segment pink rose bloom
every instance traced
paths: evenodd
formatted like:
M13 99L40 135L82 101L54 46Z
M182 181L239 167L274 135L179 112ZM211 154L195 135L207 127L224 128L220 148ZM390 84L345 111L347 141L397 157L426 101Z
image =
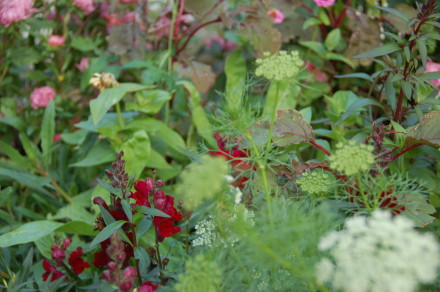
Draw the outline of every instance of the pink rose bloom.
M326 7L334 5L335 0L314 0L315 4L320 7Z
M95 7L93 5L93 0L73 0L75 6L76 6L81 9L84 13L85 14L87 15L91 13L95 10Z
M54 89L52 87L46 86L42 86L44 87L35 88L31 94L30 96L31 106L34 109L43 108L47 107L47 106L52 99L55 98L56 93Z
M76 64L75 65L77 69L81 72L83 72L88 69L89 63L89 58L85 57L83 57L80 61L80 63Z
M440 71L440 64L434 62L428 61L426 67L426 69L424 73L427 73L436 72ZM440 85L440 79L432 79L431 81L433 82L435 86L439 87Z
M139 0L119 0L120 3L135 3L139 2Z
M64 45L65 41L65 40L62 36L56 35L50 35L48 39L48 44L53 47L56 47Z
M267 12L267 16L272 17L275 24L279 24L283 22L284 18L284 14L280 11L277 9L271 9L271 10Z
M34 5L34 0L0 0L0 23L6 27L7 27L13 23L29 18L37 9L31 7Z

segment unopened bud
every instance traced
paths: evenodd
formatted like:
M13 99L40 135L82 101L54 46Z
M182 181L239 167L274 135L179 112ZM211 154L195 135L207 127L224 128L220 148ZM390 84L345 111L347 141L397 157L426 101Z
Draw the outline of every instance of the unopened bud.
M151 192L154 188L154 183L153 179L149 178L146 178L145 183L146 181L146 185L148 192Z
M110 170L105 170L105 173L110 180L113 180L113 172Z
M119 287L120 291L123 292L129 292L132 288L133 286L132 281L126 280L128 281L124 281Z
M162 180L157 180L156 182L156 186L160 188L161 187L163 187L164 183Z
M124 261L126 257L125 252L123 252L121 253L117 255L116 254L116 259L118 262L122 262Z
M104 270L102 274L103 278L107 280L108 282L112 283L116 280L115 279L113 276L111 271L109 270Z
M70 238L65 238L62 245L62 248L65 250L69 247L72 241L72 239Z
M162 263L165 267L169 262L169 259L168 258L164 258L162 261Z
M152 256L156 255L156 251L153 247L149 247L148 250L148 254L150 254Z
M107 265L108 269L112 271L114 271L117 267L116 263L114 261L110 261Z

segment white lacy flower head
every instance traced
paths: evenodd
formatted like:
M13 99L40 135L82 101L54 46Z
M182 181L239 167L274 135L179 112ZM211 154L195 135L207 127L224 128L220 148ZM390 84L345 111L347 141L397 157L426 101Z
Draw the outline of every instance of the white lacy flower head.
M392 217L389 212L378 210L369 218L359 216L347 219L344 230L330 232L320 240L319 247L320 251L330 251L331 258L323 258L316 267L316 274L318 282L322 284L329 282L336 290L364 292L371 291L407 292L414 291L419 283L429 283L435 280L440 266L440 247L433 235L428 233L421 233L415 230L411 220L402 216Z

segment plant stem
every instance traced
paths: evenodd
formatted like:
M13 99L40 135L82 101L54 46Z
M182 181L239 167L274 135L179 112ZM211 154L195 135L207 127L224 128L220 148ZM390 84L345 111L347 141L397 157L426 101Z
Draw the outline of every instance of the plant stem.
M173 3L172 16L169 33L168 44L168 58L169 56L168 63L168 69L169 73L172 72L173 62L173 56L174 58L173 51L173 41L175 25L177 13L177 5L172 1Z
M415 144L407 148L391 158L389 162L391 163L392 162L402 155L409 151L418 147L422 145L424 145L419 143L420 144Z
M122 130L124 127L124 123L121 112L120 103L119 101L117 104L116 102L116 108L117 114L119 125L119 126Z
M317 144L315 140L313 140L308 142L320 150L324 152L327 156L331 156L331 154L328 150L321 146L322 145Z
M358 173L356 177L357 182L359 191L361 195L363 202L369 213L370 215L371 213L371 208L366 195L363 188L363 183L362 185L360 174Z

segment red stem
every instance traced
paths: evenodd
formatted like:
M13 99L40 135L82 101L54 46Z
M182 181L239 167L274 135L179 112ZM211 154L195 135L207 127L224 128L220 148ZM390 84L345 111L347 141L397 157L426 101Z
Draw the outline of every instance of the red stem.
M308 142L317 148L325 153L326 155L331 156L331 153L323 147L320 145L316 143L317 142L313 140Z
M392 162L402 155L409 151L418 147L424 144L414 144L414 145L408 148L407 148L391 158L389 162L391 163Z
M351 4L351 0L348 0L345 5L344 9L338 17L334 26L336 28L340 27L340 25L341 25L344 18L345 18L347 9L350 5Z
M333 11L330 6L329 10L329 14L330 22L332 27L335 27L335 20L334 16Z
M177 50L176 55L176 56L178 55L185 49L189 42L198 30L210 24L221 22L221 18L219 17L215 19L204 23L199 26L192 31L187 38L183 45Z

